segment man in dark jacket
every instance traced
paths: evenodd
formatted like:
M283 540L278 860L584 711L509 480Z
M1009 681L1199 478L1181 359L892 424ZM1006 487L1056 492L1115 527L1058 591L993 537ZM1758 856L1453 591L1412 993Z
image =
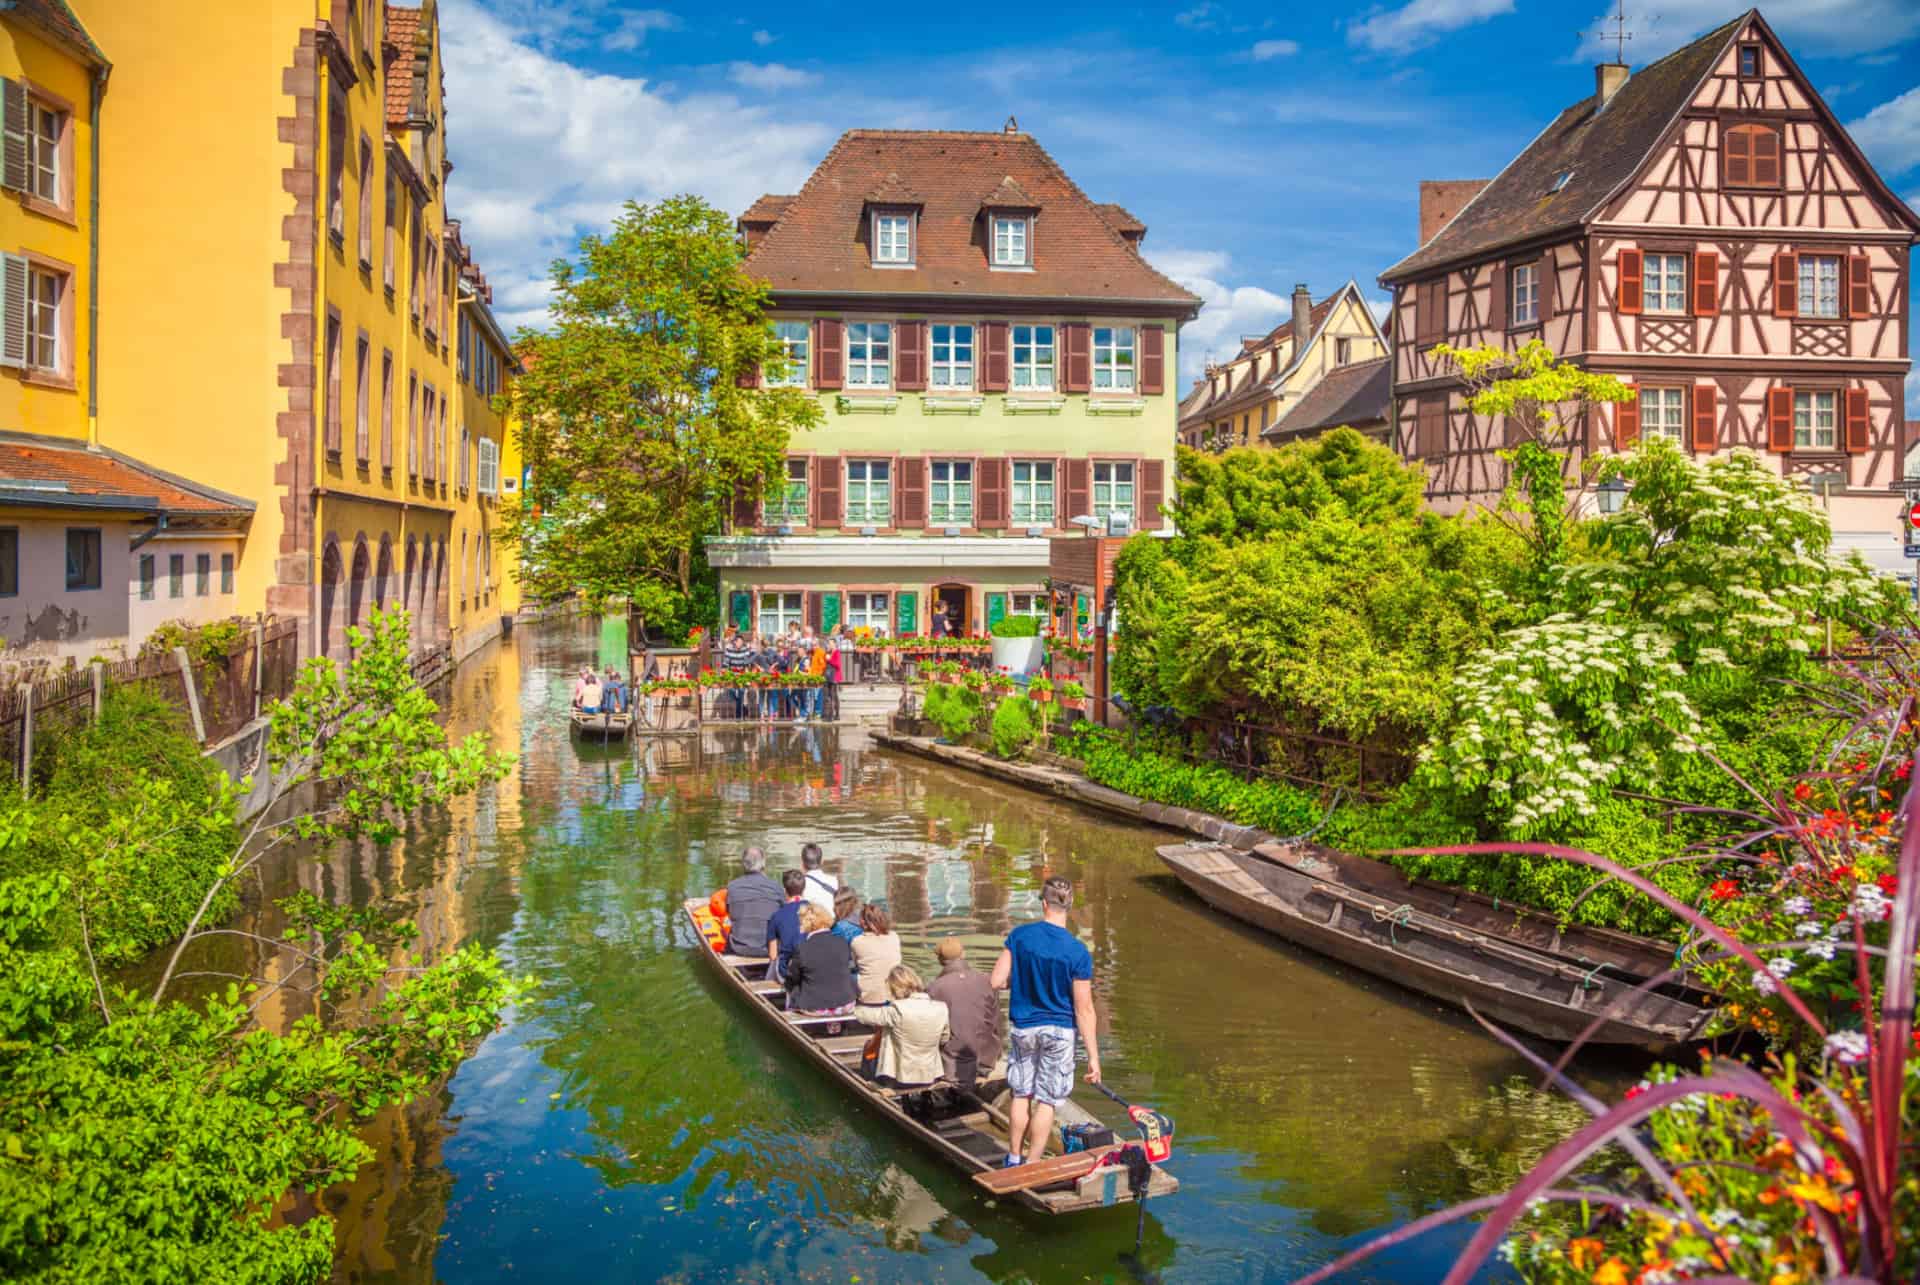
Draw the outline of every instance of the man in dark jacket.
M975 1056L978 1079L988 1079L1002 1052L1000 1003L988 976L968 967L960 940L948 936L935 947L942 973L927 987L928 996L947 1005L951 1035L941 1050L947 1078L956 1077L956 1053L969 1048Z
M775 911L768 921L766 954L770 964L769 979L784 980L786 972L805 934L800 929L799 909L806 904L803 894L807 882L802 871L790 869L783 873L781 883L787 899Z
M762 957L767 953L769 919L786 899L782 886L765 874L766 856L760 847L752 846L743 851L742 864L745 872L727 884L727 909L730 922L729 947L731 953L752 958Z

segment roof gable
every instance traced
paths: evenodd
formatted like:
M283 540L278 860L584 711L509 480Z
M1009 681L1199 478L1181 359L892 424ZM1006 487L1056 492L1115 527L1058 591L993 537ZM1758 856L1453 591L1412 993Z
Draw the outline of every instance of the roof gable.
M1309 337L1299 353L1287 352L1285 363L1276 365L1256 380L1253 375L1257 364L1268 352L1276 352L1291 341L1291 316L1261 338L1244 342L1241 351L1220 372L1224 386L1215 395L1210 378L1202 377L1180 405L1179 416L1182 423L1194 417L1234 414L1272 397L1303 357L1325 340L1328 324L1345 301L1386 348L1386 336L1354 280L1350 279L1338 289L1311 306L1308 315Z
M745 267L779 294L940 295L1145 305L1159 311L1191 316L1199 308L1199 299L1152 267L1029 134L1012 132L857 130L844 134L749 252ZM989 264L983 207L1004 202L1034 210L1031 269L995 270ZM874 204L913 204L919 208L913 266L874 267L868 244L867 207ZM773 203L764 197L749 212L764 220Z

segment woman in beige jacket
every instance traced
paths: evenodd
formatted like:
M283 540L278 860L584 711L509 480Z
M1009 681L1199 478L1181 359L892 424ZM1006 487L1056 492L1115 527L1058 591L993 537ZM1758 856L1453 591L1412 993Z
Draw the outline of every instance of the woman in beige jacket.
M944 1072L940 1048L950 1035L948 1006L928 996L919 976L910 967L899 965L892 968L885 979L891 1002L875 1005L860 1003L854 1010L855 1019L883 1032L874 1077L904 1086L919 1086L939 1080Z
M901 941L886 910L869 902L860 912L861 934L853 938L850 943L858 985L859 1003L883 1006L888 1000L887 978L890 970L902 962Z

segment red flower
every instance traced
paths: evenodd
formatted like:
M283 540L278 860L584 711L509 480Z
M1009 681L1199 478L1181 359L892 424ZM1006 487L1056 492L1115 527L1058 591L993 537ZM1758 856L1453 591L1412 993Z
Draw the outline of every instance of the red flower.
M1833 867L1828 874L1829 882L1836 884L1853 877L1854 872L1851 864Z
M1888 897L1894 896L1897 888L1897 880L1895 875L1890 872L1879 876L1877 884Z
M1805 801L1811 797L1812 791L1810 784L1803 781L1796 784L1793 788L1793 795L1796 800Z
M1906 780L1912 773L1912 759L1904 759L1894 768L1893 775L1897 780Z
M1710 895L1714 900L1721 901L1729 900L1739 895L1739 887L1730 879L1720 879L1713 884L1710 889Z
M1876 823L1884 825L1890 823L1893 818L1893 813L1889 810L1882 809L1876 813Z

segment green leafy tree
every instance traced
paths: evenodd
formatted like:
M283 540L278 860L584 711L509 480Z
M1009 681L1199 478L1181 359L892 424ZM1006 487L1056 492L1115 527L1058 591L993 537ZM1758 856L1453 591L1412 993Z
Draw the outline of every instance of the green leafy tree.
M469 948L432 961L414 951L411 925L384 923L376 910L341 910L304 895L284 903L292 928L278 941L218 924L235 886L270 853L295 840L390 840L408 811L441 803L503 773L508 763L475 737L451 746L408 668L406 614L374 612L371 631L349 631L357 655L343 674L324 658L308 662L291 697L274 708L269 758L276 787L268 807L236 842L235 791L222 776L211 790L182 764L192 741L144 728L116 760L111 742L93 745L54 772L55 789L8 813L7 830L28 833L43 857L35 867L8 866L0 882L0 1277L23 1281L324 1281L332 1270L332 1221L322 1215L294 1225L276 1216L293 1194L348 1179L371 1155L356 1129L378 1111L420 1098L457 1065L518 989L490 952ZM180 964L187 943L214 937L249 938L264 951L266 978ZM100 965L154 944L162 933L181 937L150 994L108 984ZM111 765L113 807L75 826L74 789L60 788L63 770ZM280 1030L255 1023L259 1006L281 990L303 994L305 1014ZM185 1003L171 992L190 971L226 984L205 1002ZM198 868L203 890L183 898L182 875ZM107 913L117 899L149 908L135 917ZM209 843L224 836L230 846L210 863Z
M501 539L519 548L523 583L535 596L556 597L582 591L592 603L626 597L646 622L688 624L696 588L706 577L700 542L725 529L736 497L760 498L782 477L789 436L820 421L819 404L801 388L753 387L755 372L779 375L787 363L767 321L768 287L743 271L741 247L725 215L697 198L682 196L651 206L629 203L606 235L583 238L578 261L554 263L551 331L521 336L528 369L513 385L513 411L532 481L530 494L504 518Z

